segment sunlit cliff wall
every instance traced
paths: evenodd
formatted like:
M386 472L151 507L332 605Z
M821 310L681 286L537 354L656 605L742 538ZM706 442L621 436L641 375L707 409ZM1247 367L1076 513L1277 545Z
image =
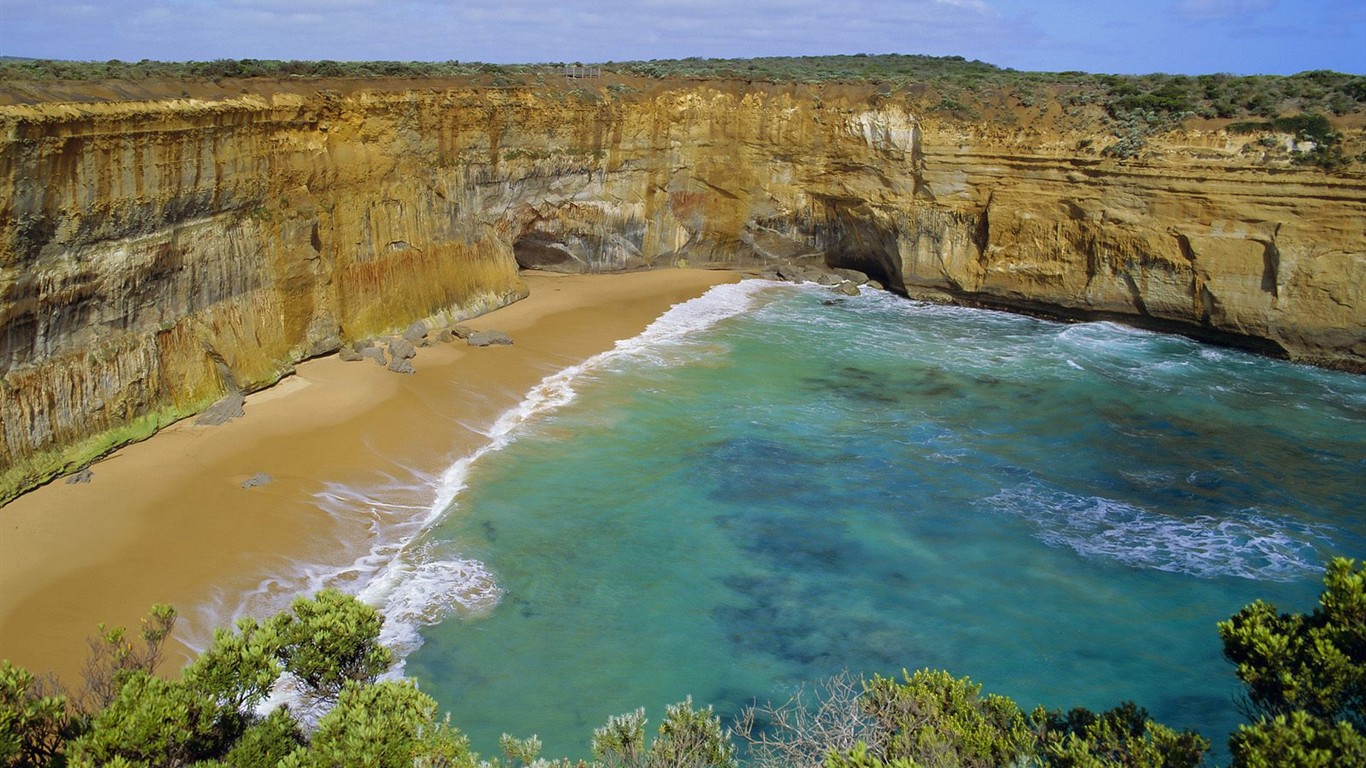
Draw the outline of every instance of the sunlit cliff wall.
M849 88L693 83L635 92L468 88L247 95L229 99L0 106L0 500L175 419L198 412L231 390L267 387L304 359L427 317L464 318L522 297L518 266L599 271L681 264L751 266L805 259L858 268L906 293L1081 317L1114 316L1259 348L1317 364L1366 371L1366 184L1359 178L1260 166L1223 133L1172 135L1141 163L1103 159L1087 141L1034 128L937 121Z

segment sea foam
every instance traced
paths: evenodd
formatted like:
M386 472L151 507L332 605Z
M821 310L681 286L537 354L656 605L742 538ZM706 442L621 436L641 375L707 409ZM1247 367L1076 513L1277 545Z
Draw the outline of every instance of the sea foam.
M1003 490L978 502L984 507L1029 521L1037 527L1036 537L1050 546L1070 548L1082 557L1111 559L1129 566L1185 574L1205 578L1229 576L1255 580L1292 581L1321 571L1320 547L1331 547L1328 527L1307 524L1256 509L1235 510L1220 518L1204 515L1177 517L1104 497L1075 495L1034 481Z
M364 542L338 541L341 565L292 561L261 582L257 588L233 600L221 595L201 608L207 626L220 626L245 615L264 616L284 609L294 597L328 587L339 588L380 609L386 618L380 640L395 650L401 662L390 674L402 675L402 658L421 646L420 629L455 615L476 615L494 608L502 594L496 579L483 563L424 540L424 535L456 505L475 464L513 442L527 425L573 401L577 385L605 366L620 361L665 365L686 360L676 355L690 337L753 308L761 293L776 284L768 281L750 280L713 287L704 295L671 307L637 336L617 342L614 348L544 378L515 406L504 413L483 433L488 442L471 454L458 458L437 474L397 464L363 487L329 480L313 495L316 506L354 531L358 524L369 532Z

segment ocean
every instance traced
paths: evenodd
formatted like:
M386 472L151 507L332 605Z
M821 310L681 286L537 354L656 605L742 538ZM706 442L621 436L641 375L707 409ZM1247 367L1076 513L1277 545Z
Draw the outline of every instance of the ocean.
M667 704L689 697L729 720L751 702L782 701L798 688L838 673L900 675L903 670L940 667L1031 707L1106 709L1131 699L1168 726L1199 729L1220 748L1242 718L1234 701L1241 687L1222 654L1215 624L1258 597L1297 612L1313 609L1327 558L1366 555L1366 377L1324 371L1105 322L1067 324L998 312L924 304L876 291L840 298L822 288L753 281L721 286L668 312L638 338L544 381L490 431L491 446L424 481L418 502L405 481L388 488L328 488L322 505L367 504L386 534L343 578L389 616L385 637L405 654L404 672L437 700L483 755L496 754L499 734L541 737L547 756L587 757L590 733L610 716L642 707L656 724Z

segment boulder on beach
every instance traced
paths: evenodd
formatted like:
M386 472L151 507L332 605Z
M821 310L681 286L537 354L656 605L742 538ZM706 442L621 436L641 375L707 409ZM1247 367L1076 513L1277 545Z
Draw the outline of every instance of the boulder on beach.
M242 489L248 489L269 484L273 479L270 475L263 472L257 472L250 477L241 484Z
M414 344L421 342L428 335L428 330L425 324L421 321L417 321L410 325L402 334L402 338Z
M88 484L93 479L93 472L89 467L85 467L66 478L66 484Z
M493 330L471 332L467 338L467 342L470 346L483 347L495 345L512 345L514 342L507 334L501 331Z
M412 342L406 339L398 339L390 342L388 346L390 358L387 369L392 372L404 374L410 374L415 373L415 369L410 361L416 356L417 352Z

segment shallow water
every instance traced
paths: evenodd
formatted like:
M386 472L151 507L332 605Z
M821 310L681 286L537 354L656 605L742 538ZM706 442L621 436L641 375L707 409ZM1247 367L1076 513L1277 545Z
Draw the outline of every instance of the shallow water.
M610 716L642 706L656 723L666 704L691 696L728 717L755 698L781 700L797 685L848 669L868 674L932 667L966 675L1023 706L1106 708L1131 698L1170 726L1199 729L1219 745L1237 724L1237 680L1221 656L1215 623L1259 596L1293 611L1311 609L1327 557L1366 555L1366 482L1366 379L1316 370L1105 323L1069 325L992 312L916 304L877 292L834 302L820 290L749 282L725 287L671 312L641 338L550 381L495 430L495 446L443 478L452 506L369 589L370 599L388 603L392 636L415 648L405 668L486 754L496 753L500 733L540 734L547 755L585 756L590 732Z

